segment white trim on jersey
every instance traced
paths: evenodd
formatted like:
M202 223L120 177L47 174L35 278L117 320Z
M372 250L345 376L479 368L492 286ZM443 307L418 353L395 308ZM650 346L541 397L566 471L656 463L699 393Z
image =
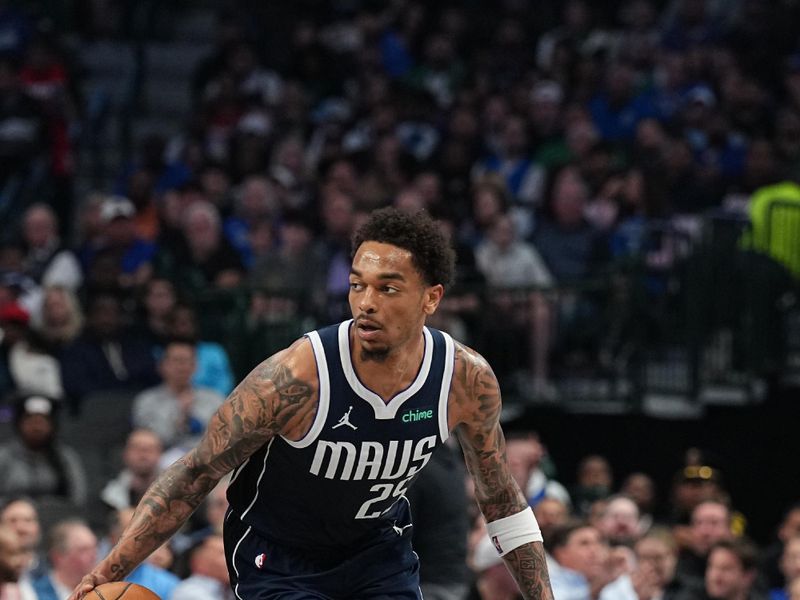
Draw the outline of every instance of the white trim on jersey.
M330 386L329 375L325 351L318 332L313 331L306 334L312 345L316 365L319 384L318 404L315 419L308 433L298 441L294 441L281 436L289 445L295 448L304 448L309 446L315 441L324 427L328 414L330 403Z
M268 443L264 456L262 468L256 483L254 497L239 519L243 521L245 516L247 515L254 505L259 495L260 485L262 479L265 472L268 457L275 438L272 438Z
M242 472L249 462L251 457L248 457L245 461L233 470L229 483L229 486L235 482L238 477Z
M425 346L423 360L417 377L411 385L397 394L387 403L377 394L363 385L356 374L351 360L349 328L353 321L352 319L340 324L338 332L339 351L342 368L345 376L353 392L366 401L373 407L376 419L385 420L394 418L398 410L406 400L413 396L424 384L429 374L433 353L433 338L427 327L423 328Z
M445 360L442 381L439 398L438 412L439 428L441 441L445 442L449 436L448 409L448 403L454 367L455 344L451 336L445 332L441 331L445 341Z
M231 558L231 563L237 578L237 582L234 588L234 592L237 599L243 600L239 593L239 573L238 569L236 565L236 555L240 545L251 531L252 527L253 526L249 526L243 535L237 543L233 551Z

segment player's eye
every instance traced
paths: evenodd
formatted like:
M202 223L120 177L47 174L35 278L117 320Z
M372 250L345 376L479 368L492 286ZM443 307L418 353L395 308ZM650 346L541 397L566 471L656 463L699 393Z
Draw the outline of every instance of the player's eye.
M357 292L362 290L364 286L360 283L356 282L350 282L350 289Z

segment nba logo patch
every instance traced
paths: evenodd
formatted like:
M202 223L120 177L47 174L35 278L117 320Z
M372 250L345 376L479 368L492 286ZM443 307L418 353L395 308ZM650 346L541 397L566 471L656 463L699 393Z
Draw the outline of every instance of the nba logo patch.
M258 569L262 569L264 565L266 558L266 554L264 553L260 553L255 559L255 565Z
M493 536L491 539L498 553L501 554L503 553L503 550L501 546L497 536Z

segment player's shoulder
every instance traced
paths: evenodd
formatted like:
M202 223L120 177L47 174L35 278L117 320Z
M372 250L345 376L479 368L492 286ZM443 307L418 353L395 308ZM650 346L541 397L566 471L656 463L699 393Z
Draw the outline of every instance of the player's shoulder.
M451 427L458 423L492 421L496 418L499 413L501 402L499 386L495 375L487 360L478 352L472 348L460 342L456 342L455 353L455 362L449 402L449 408L451 416Z
M261 362L251 373L250 377L255 380L271 381L275 384L278 379L300 381L304 382L315 388L317 384L317 372L312 345L308 338L304 336L294 341L291 345L277 352Z
M453 381L451 388L452 396L463 401L474 398L488 386L497 386L497 381L493 371L487 360L477 351L463 343L455 341Z

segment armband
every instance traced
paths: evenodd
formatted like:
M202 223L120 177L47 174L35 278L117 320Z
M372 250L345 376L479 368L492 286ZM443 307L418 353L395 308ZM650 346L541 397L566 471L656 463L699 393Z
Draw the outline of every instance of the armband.
M537 521L531 508L529 507L518 513L487 523L488 534L499 555L503 556L518 547L526 543L544 541Z

